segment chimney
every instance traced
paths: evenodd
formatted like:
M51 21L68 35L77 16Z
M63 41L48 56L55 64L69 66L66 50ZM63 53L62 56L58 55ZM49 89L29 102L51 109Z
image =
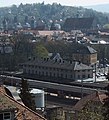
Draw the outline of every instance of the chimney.
M59 63L61 63L61 61L63 60L59 59Z
M57 59L55 59L55 62L57 62Z

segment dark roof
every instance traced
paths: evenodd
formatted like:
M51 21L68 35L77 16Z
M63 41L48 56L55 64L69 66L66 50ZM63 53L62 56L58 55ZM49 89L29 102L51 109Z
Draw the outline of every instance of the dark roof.
M49 58L45 59L41 59L37 58L34 60L32 60L22 64L25 65L34 65L44 67L49 67L62 69L73 70L81 70L92 69L92 67L90 67L79 62L71 61L60 60L60 61L48 59Z
M92 47L81 44L75 43L77 44L72 44L72 48L71 48L70 52L77 54L94 54L98 52L94 49Z
M76 30L90 29L92 25L93 21L94 18L90 18L92 17L88 18L67 18L63 26L64 30L69 31L77 29Z

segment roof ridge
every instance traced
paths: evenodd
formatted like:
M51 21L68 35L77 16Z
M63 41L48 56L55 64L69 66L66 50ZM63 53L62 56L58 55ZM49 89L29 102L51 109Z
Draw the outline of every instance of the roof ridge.
M45 120L46 120L46 119L36 112L32 110L26 106L20 103L19 101L15 100L11 97L10 96L3 92L4 91L0 89L0 92L4 95L9 99L10 99L21 106L28 110L39 117ZM4 86L1 87L6 88Z

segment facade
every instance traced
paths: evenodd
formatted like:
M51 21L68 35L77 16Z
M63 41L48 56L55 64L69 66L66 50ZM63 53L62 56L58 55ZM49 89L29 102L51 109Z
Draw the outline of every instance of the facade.
M66 61L65 61L61 59L57 59L41 58L43 59L36 58L36 59L28 61L28 62L22 64L23 69L23 73L26 74L40 76L53 78L60 79L72 80L83 79L92 78L93 76L93 71L92 67L90 67L84 64L78 62ZM54 58L56 58L55 56Z
M65 120L65 115L64 111L62 107L58 107L54 106L55 107L49 107L46 109L47 113L47 120Z

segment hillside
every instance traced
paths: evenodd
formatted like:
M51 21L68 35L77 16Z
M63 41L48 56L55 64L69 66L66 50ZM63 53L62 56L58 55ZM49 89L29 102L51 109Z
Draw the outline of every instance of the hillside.
M48 4L44 4L44 1L43 3L25 4L26 5L20 4L19 6L13 5L12 7L8 7L0 8L0 22L1 28L4 21L5 21L10 24L9 25L8 27L10 27L15 23L25 24L25 22L26 22L30 23L33 19L37 22L40 18L42 20L47 24L45 25L49 25L52 23L50 22L55 20L59 21L62 25L66 18L73 17L73 18L82 17L94 17L94 25L97 26L98 24L102 26L107 23L109 22L107 15L100 12L94 11L94 10L81 7L80 7L62 6L61 4L53 3L52 5Z

